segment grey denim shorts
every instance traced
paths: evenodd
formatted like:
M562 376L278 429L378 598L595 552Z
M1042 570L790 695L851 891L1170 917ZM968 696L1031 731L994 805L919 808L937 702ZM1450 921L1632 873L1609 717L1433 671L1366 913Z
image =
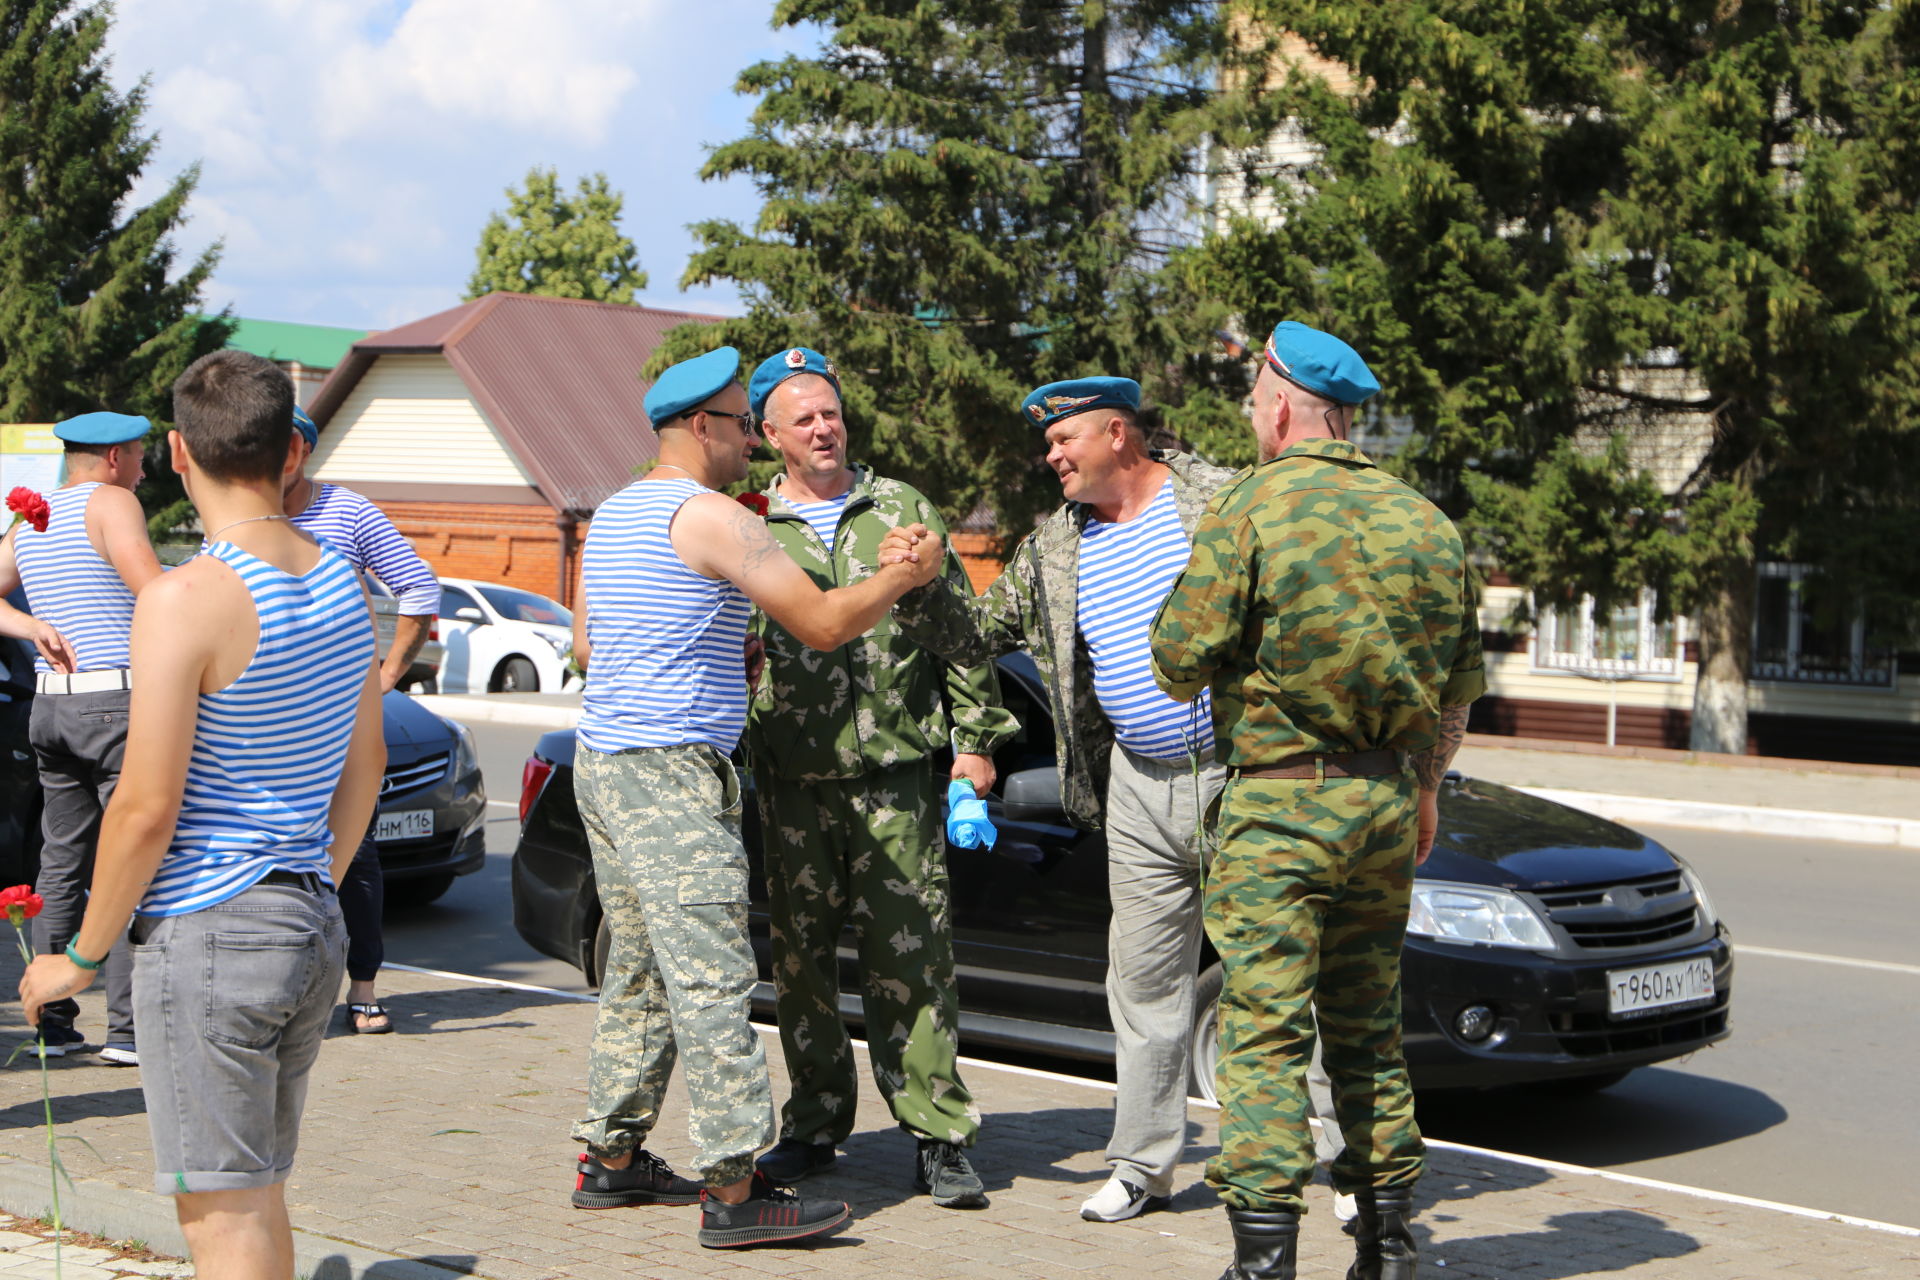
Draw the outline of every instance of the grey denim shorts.
M160 1194L236 1190L270 1185L285 1180L293 1163L308 1078L341 986L347 934L333 893L280 884L258 884L217 905L176 917L135 917L133 995L142 1082L155 1159L155 1189Z

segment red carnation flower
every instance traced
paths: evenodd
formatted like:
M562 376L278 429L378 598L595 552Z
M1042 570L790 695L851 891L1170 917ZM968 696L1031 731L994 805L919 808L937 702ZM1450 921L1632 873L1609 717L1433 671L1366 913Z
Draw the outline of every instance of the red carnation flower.
M757 492L751 492L738 495L738 501L757 515L764 517L769 513L769 501L765 495Z
M43 908L43 899L27 885L16 885L0 891L0 912L17 928L26 920L37 916Z
M7 508L15 514L15 523L25 519L36 532L45 532L50 515L50 511L47 501L40 493L20 485L10 492L7 499Z

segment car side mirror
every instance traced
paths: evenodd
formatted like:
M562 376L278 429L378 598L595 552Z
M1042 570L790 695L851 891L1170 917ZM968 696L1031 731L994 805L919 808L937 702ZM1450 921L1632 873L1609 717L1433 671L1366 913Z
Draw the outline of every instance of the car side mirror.
M485 624L489 621L484 614L475 606L466 606L457 609L453 615L455 619L478 624Z
M1009 820L1054 823L1066 823L1067 819L1062 802L1059 775L1053 766L1018 771L1003 778L1001 792L1003 816Z

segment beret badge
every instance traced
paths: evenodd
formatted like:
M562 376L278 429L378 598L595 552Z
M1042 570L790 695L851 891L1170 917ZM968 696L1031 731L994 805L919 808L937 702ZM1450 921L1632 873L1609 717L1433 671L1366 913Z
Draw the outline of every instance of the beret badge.
M797 347L789 350L785 353L784 362L789 368L800 369L805 367L807 357L805 352Z

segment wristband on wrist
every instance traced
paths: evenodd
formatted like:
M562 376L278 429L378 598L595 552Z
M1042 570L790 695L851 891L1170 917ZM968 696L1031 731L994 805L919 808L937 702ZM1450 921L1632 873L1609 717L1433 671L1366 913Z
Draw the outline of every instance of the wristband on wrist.
M84 970L96 972L104 961L90 961L81 956L70 940L65 949L65 955L73 964Z

